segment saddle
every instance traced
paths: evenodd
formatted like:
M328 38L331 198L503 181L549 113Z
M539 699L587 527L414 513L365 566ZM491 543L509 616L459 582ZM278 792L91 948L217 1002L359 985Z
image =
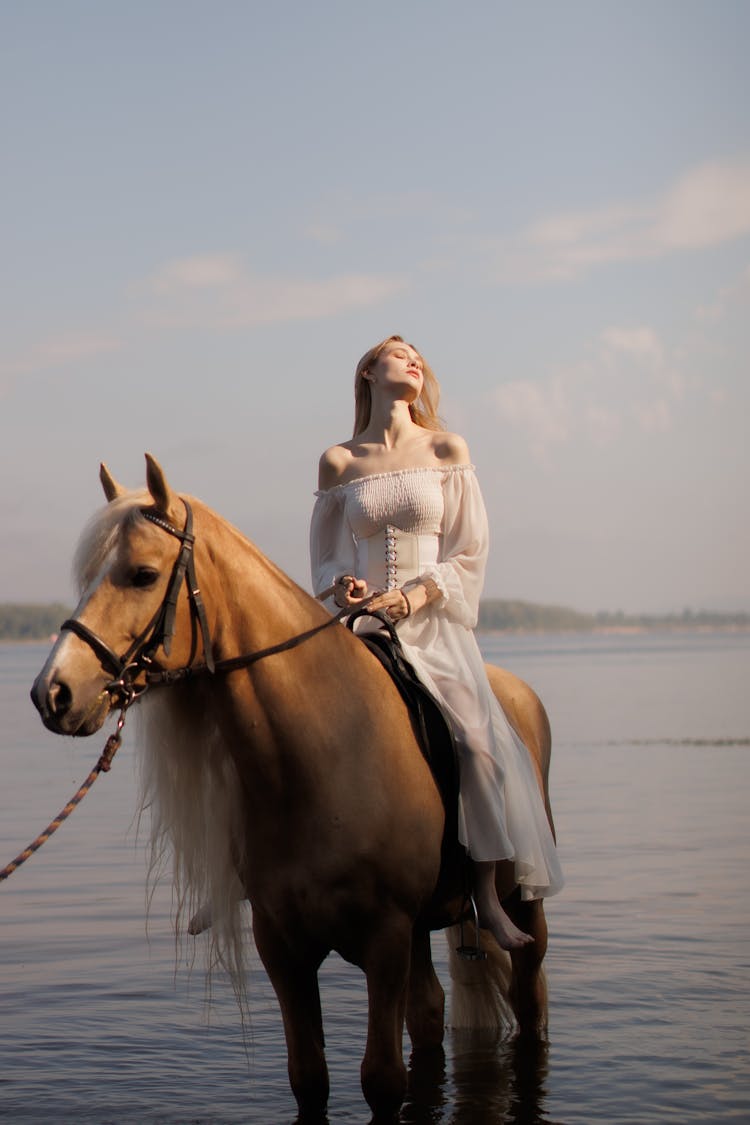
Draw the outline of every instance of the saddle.
M459 762L455 738L450 721L442 706L420 680L411 664L407 661L393 623L384 612L361 608L347 617L347 627L353 631L355 620L366 615L376 618L383 626L385 631L357 634L389 674L406 705L417 737L421 752L431 771L441 796L445 811L444 844L452 848L456 847L458 828Z
M353 632L353 625L360 616L367 615L377 618L384 627L384 631L356 634L387 671L406 704L420 748L439 790L445 811L440 870L428 914L430 929L441 929L456 922L455 899L457 889L462 903L458 917L460 922L460 943L456 950L460 957L473 961L483 960L487 955L479 946L479 919L472 888L473 878L468 852L458 839L458 805L460 772L457 746L451 722L442 706L420 680L405 656L393 623L383 611L371 611L364 607L348 616L347 625ZM473 943L464 939L464 919L473 916L476 936Z

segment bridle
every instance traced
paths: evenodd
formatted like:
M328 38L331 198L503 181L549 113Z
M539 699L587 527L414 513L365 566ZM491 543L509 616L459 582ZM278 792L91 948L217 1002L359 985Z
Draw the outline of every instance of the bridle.
M69 630L90 646L105 670L116 677L105 689L115 702L131 703L152 685L169 685L208 673L226 673L247 667L269 656L290 650L339 621L344 611L309 629L275 645L250 653L215 661L206 612L196 578L193 547L195 542L191 505L181 496L186 512L185 527L181 530L168 521L165 515L146 508L139 509L142 516L182 542L164 599L150 621L122 656L118 656L110 646L77 618L68 618L61 626L61 631ZM204 660L173 669L164 669L156 666L155 655L160 646L168 656L175 630L176 607L183 580L187 585L192 619L197 618L202 637ZM145 676L139 684L134 683L142 672Z
M142 632L122 655L118 655L102 638L77 618L68 618L61 624L61 631L69 630L90 646L105 670L112 673L115 678L105 689L114 697L127 697L131 700L145 689L150 680L136 688L134 682L141 672L149 670L153 666L156 652L161 646L169 656L175 629L176 608L182 583L186 581L192 615L197 619L201 632L205 662L201 667L212 674L215 669L211 639L205 608L196 579L194 553L193 515L189 502L181 497L186 511L185 527L181 529L169 522L165 515L146 508L140 508L140 515L180 541L181 545L164 599Z
M89 646L98 658L103 669L116 676L105 688L113 704L120 704L120 713L115 731L109 736L99 759L74 796L58 815L30 845L0 871L0 883L39 849L69 815L89 790L100 773L109 771L114 756L122 740L122 732L129 707L153 684L167 685L206 673L228 672L247 667L269 656L290 650L339 621L349 610L343 610L322 623L279 643L245 655L215 661L205 608L196 580L193 548L195 540L192 529L192 510L188 501L181 497L187 513L183 530L171 524L164 514L145 508L139 509L142 516L180 541L181 545L164 599L150 621L121 657L105 641L77 618L67 618L59 629L72 632ZM169 655L175 630L176 607L183 580L187 582L191 619L197 618L203 641L204 663L192 663L176 669L162 669L155 665L155 655L160 646ZM355 612L354 617L367 612L366 608ZM375 615L388 624L378 611ZM145 677L136 683L142 672Z

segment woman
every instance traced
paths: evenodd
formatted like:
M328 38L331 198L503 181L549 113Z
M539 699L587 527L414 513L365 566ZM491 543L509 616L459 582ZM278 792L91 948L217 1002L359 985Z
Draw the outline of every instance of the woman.
M512 858L522 897L530 900L557 892L563 883L553 839L527 753L492 694L473 632L483 583L488 541L486 513L464 439L443 429L437 415L439 389L436 378L417 350L394 335L369 350L358 363L355 378L355 424L353 440L330 447L320 459L318 496L311 523L311 562L315 593L334 590L329 607L353 610L369 597L369 608L383 610L397 624L405 655L452 719L461 761L459 836L475 864L477 905L481 922L505 949L519 948L534 939L514 925L499 902L495 885L495 861Z

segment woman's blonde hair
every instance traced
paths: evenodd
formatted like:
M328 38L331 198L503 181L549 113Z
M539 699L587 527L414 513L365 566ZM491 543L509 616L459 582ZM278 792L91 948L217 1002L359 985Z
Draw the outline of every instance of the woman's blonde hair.
M405 343L403 337L393 334L367 351L358 362L355 375L355 419L353 435L355 437L366 429L370 421L372 404L370 382L364 377L372 368L388 345L394 343ZM417 400L409 406L410 415L414 423L426 429L440 431L446 429L437 413L440 394L439 383L432 370L414 345L407 345L415 349L423 364L423 388Z

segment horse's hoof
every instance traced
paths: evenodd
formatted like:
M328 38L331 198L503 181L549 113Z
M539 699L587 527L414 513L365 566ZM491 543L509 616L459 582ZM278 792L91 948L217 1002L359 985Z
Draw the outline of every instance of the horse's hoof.
M188 933L192 936L196 936L210 928L212 924L212 919L210 906L206 904L199 909L191 919L188 926Z

